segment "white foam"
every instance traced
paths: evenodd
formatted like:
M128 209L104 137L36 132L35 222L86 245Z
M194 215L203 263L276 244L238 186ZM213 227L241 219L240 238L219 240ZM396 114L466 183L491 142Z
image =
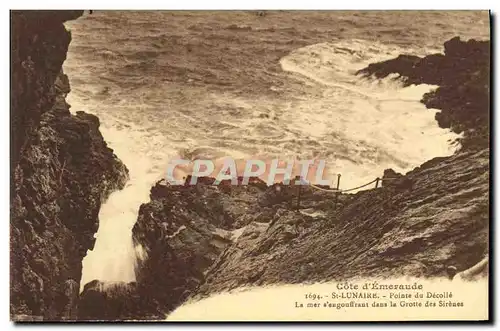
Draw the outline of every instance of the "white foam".
M403 320L407 321L426 320L482 320L488 317L488 282L486 277L482 277L470 283L459 279L451 281L441 278L424 279L420 278L360 279L338 282L327 282L311 284L293 284L238 288L229 292L217 293L198 301L191 300L183 304L166 317L166 321L333 321L386 321ZM370 285L375 282L386 285L414 285L421 286L422 290L373 290ZM340 299L332 296L342 294L364 293L377 294L379 299ZM347 282L357 285L359 290L366 285L370 292L365 290L339 291L337 286ZM429 299L429 293L443 295L443 292L452 292L452 298L438 303L438 299ZM441 302L463 302L463 308L445 307ZM393 294L411 294L411 299L392 299ZM408 303L420 303L421 307L417 308L409 306ZM424 298L415 298L415 293L420 293ZM432 301L436 306L424 305ZM389 306L390 302L397 306ZM381 308L380 304L388 304ZM316 299L310 298L314 295Z
M354 73L371 63L395 57L405 50L374 43L369 47L362 41L346 41L336 43L322 43L301 48L292 52L280 61L283 70L292 73L295 79L314 83L313 87L321 93L321 97L313 96L289 103L287 110L290 114L290 125L301 131L304 136L308 135L318 141L322 141L325 150L332 149L334 154L330 159L330 168L342 175L341 188L348 188L366 183L381 175L384 169L391 168L404 173L433 157L451 155L457 148L449 143L459 136L438 127L434 117L437 110L428 110L420 101L424 93L430 91L437 86L424 85L404 87L394 74L382 80L369 80L356 77Z
M371 81L354 76L354 72L372 62L389 59L409 50L363 41L354 40L335 43L316 44L295 50L279 61L300 93L286 98L237 94L230 92L210 92L184 87L180 90L171 85L160 83L135 89L121 89L109 80L98 80L99 74L89 72L88 68L95 68L115 79L95 58L83 58L82 54L72 53L73 42L64 68L71 80L86 81L88 85L73 86L68 100L75 110L84 110L99 116L104 138L130 170L130 180L123 190L113 193L102 206L99 216L100 224L94 250L89 252L83 263L82 285L94 279L105 281L133 281L135 257L139 252L144 257L145 251L132 245L131 230L136 221L139 206L148 201L150 188L163 174L169 159L177 154L204 153L212 151L236 158L243 158L259 154L270 158L287 157L326 159L328 168L335 174L342 173L341 190L367 183L380 175L387 167L403 173L433 157L452 154L455 149L448 142L458 136L437 127L433 111L426 109L419 101L423 93L430 90L432 86L402 87L399 81L388 78L381 81ZM106 95L99 94L107 85L111 87Z

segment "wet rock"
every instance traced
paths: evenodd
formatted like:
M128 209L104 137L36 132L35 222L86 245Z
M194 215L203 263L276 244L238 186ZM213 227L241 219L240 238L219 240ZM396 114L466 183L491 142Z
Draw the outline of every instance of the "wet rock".
M397 73L403 76L407 76L411 75L415 67L422 59L418 56L406 55L399 55L397 58L378 63L372 63L366 68L360 70L356 73L365 76L374 76L377 78L384 78L393 73Z
M384 172L382 179L382 186L387 187L391 187L397 189L406 189L410 190L413 188L413 184L414 184L413 180L408 177L396 172L392 169L385 169Z
M232 232L249 224L257 216L256 211L258 209L256 192L264 192L258 184L251 186L232 186L222 183L218 186L212 185L213 179L199 178L197 185L168 186L159 182L151 189L151 202L141 206L138 220L133 230L134 243L144 248L144 258L139 261L137 269L137 287L141 296L147 296L159 304L159 309L165 313L173 309L190 295L204 280L206 270L212 265L227 246L231 244Z
M155 312L155 306L157 303L149 299L149 297L140 296L137 290L137 286L136 282L128 283L119 282L115 283L105 283L95 280L85 285L80 297L78 311L78 320L101 321L159 319L165 316L159 312Z
M489 122L490 42L473 40L462 41L458 36L444 43L444 54L432 54L423 58L403 55L395 59L373 64L356 72L360 75L383 78L393 73L399 74L406 85L417 84L428 84L439 85L439 88L424 95L422 102L429 108L443 110L435 115L439 126L443 128L448 128L457 133L464 132L464 138L460 140L463 147L478 150L489 145Z
M141 296L158 303L156 310L167 314L188 299L199 299L215 293L231 290L239 287L340 280L356 277L448 277L447 267L452 264L459 270L467 269L487 253L489 171L488 165L489 151L461 151L450 157L442 157L430 160L404 175L387 168L382 179L389 183L381 187L352 194L339 194L336 205L331 193L320 191L308 186L301 187L301 209L296 210L297 187L278 184L264 188L257 183L246 186L228 186L224 191L209 184L210 180L202 180L195 186L168 186L157 184L152 190L151 201L141 207L139 219L134 229L134 241L143 247L146 253L138 268L137 288Z

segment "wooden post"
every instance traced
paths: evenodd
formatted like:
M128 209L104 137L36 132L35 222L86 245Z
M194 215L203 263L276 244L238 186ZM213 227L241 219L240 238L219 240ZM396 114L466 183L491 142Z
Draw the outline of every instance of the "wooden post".
M376 183L375 188L378 188L378 186L380 178L378 176L376 179Z
M337 182L337 187L336 185L337 192L335 192L335 209L337 209L338 196L339 192L338 189L339 191L340 184L341 174L338 174L337 177L338 177Z
M301 191L301 185L298 185L297 200L296 210L299 211L300 207Z

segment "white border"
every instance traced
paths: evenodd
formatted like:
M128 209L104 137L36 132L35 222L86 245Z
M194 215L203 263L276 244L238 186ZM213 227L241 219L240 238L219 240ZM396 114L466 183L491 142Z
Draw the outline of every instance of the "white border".
M80 9L84 8L93 9L200 9L291 9L315 10L322 9L347 10L374 9L382 10L387 9L413 9L448 10L452 9L471 10L483 10L492 8L494 1L474 0L476 1L442 1L438 2L434 0L404 1L395 1L383 0L379 1L359 0L342 1L306 0L301 1L293 0L264 0L242 1L214 0L207 1L193 0L171 1L146 0L136 1L125 0L118 2L95 0L81 1L53 0L41 2L24 0L22 1L6 1L10 4L9 8L14 9L40 9L44 8L51 9Z

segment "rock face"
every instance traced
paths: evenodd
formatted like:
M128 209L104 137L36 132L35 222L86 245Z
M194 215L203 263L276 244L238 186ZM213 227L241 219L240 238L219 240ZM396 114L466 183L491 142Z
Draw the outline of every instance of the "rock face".
M147 295L157 302L163 316L194 293L198 287L206 281L208 271L227 248L239 242L239 237L244 233L266 228L275 221L276 215L284 211L294 210L296 206L295 195L298 187L278 185L269 186L257 179L247 186L231 186L227 183L222 182L220 187L211 185L212 179L205 178L195 186L166 186L159 183L152 189L151 202L141 206L138 220L133 231L135 242L144 248L144 256L137 269L137 285L141 295ZM324 199L310 191L303 194L310 205L324 203Z
M66 57L67 49L71 38L70 33L63 27L63 22L79 17L83 11L11 11L11 108L10 112L11 122L11 163L16 165L21 151L32 130L37 128L41 114L49 110L53 105L56 93L54 83L60 73L62 65Z
M99 120L95 116L79 112L75 115L70 114L65 98L70 89L68 79L61 69L71 37L62 22L79 17L83 11L11 11L11 203L10 241L11 249L11 319L16 320L49 320L72 319L76 318L79 287L83 257L94 244L94 235L98 227L98 214L101 204L112 191L122 188L127 178L127 170L106 145L99 131Z
M316 215L288 210L279 210L269 228L244 231L236 243L228 247L208 272L205 282L196 291L198 297L244 286L256 286L268 284L314 282L330 280L344 280L353 277L393 277L402 276L429 277L447 277L446 267L452 265L461 271L472 266L487 254L488 231L489 153L485 150L475 153L471 152L458 154L436 162L431 160L403 177L411 180L414 184L412 188L389 186L360 192L349 197L349 201L338 209L314 208Z
M488 148L489 96L489 42L463 41L453 39L445 44L445 53L426 57L404 56L365 68L360 74L384 77L393 72L401 73L407 84L440 84L440 88L426 95L423 100L428 106L443 109L437 119L440 126L466 133L461 150L452 156L432 159L403 176L389 169L384 172L382 186L353 194L336 195L309 187L301 187L300 210L297 210L298 187L276 185L268 188L256 181L245 187L210 187L210 178L194 187L171 187L158 184L151 191L151 202L142 206L134 232L134 238L145 250L138 268L137 290L156 304L156 313L167 313L187 299L195 299L244 286L257 286L269 284L314 282L364 277L395 277L402 276L427 277L449 277L450 266L460 272L471 267L488 256L489 210L489 152ZM221 230L233 232L226 242L215 234Z
M246 186L211 185L211 179L202 178L196 186L168 186L158 182L151 190L151 202L141 206L133 237L138 248L137 283L104 284L96 280L86 285L82 294L78 297L83 256L93 247L100 205L112 191L122 188L127 178L127 170L106 145L99 131L99 118L82 112L72 115L64 98L71 88L61 68L71 39L62 22L81 16L82 11L12 11L11 16L11 238L11 319L16 320L65 320L165 319L165 315L189 298L197 298L238 287L283 283L311 282L369 276L388 277L405 275L418 277L449 276L450 266L458 271L467 269L488 256L489 210L489 42L450 40L445 45L445 53L424 57L406 56L367 67L360 74L384 77L393 72L401 73L407 84L439 84L439 89L424 96L423 102L429 107L443 109L436 117L440 126L465 133L464 148L453 156L431 160L403 176L387 169L381 187L353 194L336 195L311 188L277 185L269 187L257 180Z
M392 73L400 74L406 85L417 84L425 84L440 85L437 89L424 95L422 101L428 108L441 109L441 112L436 114L436 119L440 127L449 128L457 133L465 132L461 143L464 148L470 148L479 149L487 147L489 143L490 65L490 42L472 40L462 42L458 36L444 43L444 54L434 54L421 58L416 56L402 55L395 59L373 64L357 72L361 75L382 78Z
M138 294L136 283L105 283L95 280L86 284L78 302L78 320L106 321L119 320L124 320L147 319L152 310L152 306L146 298L141 298Z
M154 314L148 317L163 319L166 314L187 299L199 299L205 296L245 286L253 286L341 280L357 277L447 277L450 265L460 271L469 268L488 255L489 150L463 151L450 157L434 158L404 176L388 169L384 174L384 186L352 194L340 194L336 199L333 193L320 191L308 186L301 187L299 211L297 207L298 187L278 185L267 187L261 182L254 182L247 186L216 188L208 178L195 186L166 186L159 183L152 189L151 202L142 206L134 232L134 239L144 247L143 259L138 267L137 296L145 299L139 308L154 301Z
M242 233L266 228L274 219L276 214L282 211L296 208L296 187L277 185L269 187L261 180L253 180L249 186L230 186L228 182L223 182L218 186L212 186L213 178L199 178L197 186L168 186L159 181L151 190L150 202L141 206L138 219L133 231L134 243L142 247L136 273L137 278L136 283L119 285L133 290L132 295L128 294L121 299L135 305L134 309L119 308L123 304L115 298L126 291L109 293L109 287L93 286L86 287L82 294L79 309L79 319L108 320L122 319L129 315L133 319L164 319L166 314L192 295L197 288L205 281L207 271L217 260L224 250L235 242ZM317 191L303 193L304 199L303 207L325 205L325 198L328 193Z

